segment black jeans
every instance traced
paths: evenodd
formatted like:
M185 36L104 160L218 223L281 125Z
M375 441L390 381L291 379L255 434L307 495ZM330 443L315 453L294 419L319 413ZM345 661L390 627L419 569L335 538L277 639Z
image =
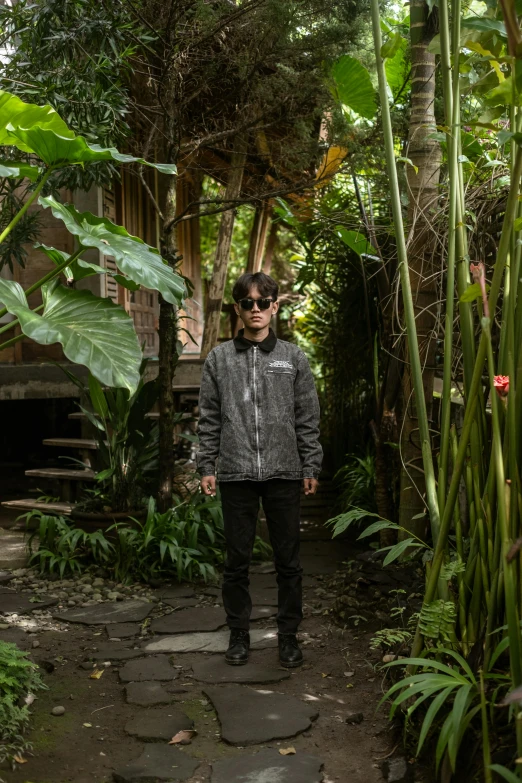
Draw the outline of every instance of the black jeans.
M255 537L260 498L266 516L277 574L278 594L278 608L277 621L279 633L296 633L302 617L302 571L299 559L300 496L302 482L298 480L271 479L263 481L241 481L221 482L220 489L223 512L227 554L224 571L223 600L229 627L248 630L252 604L249 592L249 569Z

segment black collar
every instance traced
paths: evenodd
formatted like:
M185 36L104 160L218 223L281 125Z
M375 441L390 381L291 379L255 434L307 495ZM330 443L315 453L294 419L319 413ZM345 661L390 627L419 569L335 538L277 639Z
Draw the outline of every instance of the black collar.
M262 341L257 344L259 348L268 353L272 351L275 347L277 342L277 339L272 329L270 328L268 336ZM244 337L244 329L240 329L238 334L234 339L235 348L240 351L247 350L252 347L253 343L245 338Z

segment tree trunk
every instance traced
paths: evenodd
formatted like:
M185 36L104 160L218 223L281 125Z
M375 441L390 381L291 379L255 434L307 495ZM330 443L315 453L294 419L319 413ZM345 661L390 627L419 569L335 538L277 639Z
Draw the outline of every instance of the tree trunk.
M216 346L219 338L220 320L221 309L226 281L227 270L235 218L235 209L229 209L223 213L217 242L212 278L210 283L205 314L205 324L202 342L201 359L206 358L211 349ZM241 188L246 155L247 141L245 135L237 136L232 155L225 198L232 201L238 198Z
M423 366L423 388L429 420L432 421L434 369L437 334L437 289L432 255L433 237L429 219L437 207L441 157L440 145L432 136L436 127L434 108L435 94L435 56L428 51L428 46L436 31L436 8L430 13L426 0L410 0L410 16L412 77L411 110L408 150L408 157L413 165L407 165L410 234L408 239L410 275L415 311L420 353ZM416 410L409 365L407 355L403 379L403 424L401 442L402 463L400 497L399 524L417 535L424 536L426 520L421 518L426 507L424 502L425 486Z
M159 336L159 369L158 374L159 392L159 484L157 502L159 511L164 512L169 509L172 503L174 472L174 405L173 378L178 359L177 345L178 335L178 318L177 309L171 304L165 301L160 294ZM170 224L174 219L176 208L176 197L177 175L170 176L163 212L164 220L161 247L162 255L173 269L177 265L176 231Z
M273 259L277 243L278 235L279 223L272 221L270 231L268 238L262 267L265 274L270 275L272 267Z
M256 207L254 219L250 237L248 261L246 272L257 272L261 270L262 261L270 219L271 206L266 202Z

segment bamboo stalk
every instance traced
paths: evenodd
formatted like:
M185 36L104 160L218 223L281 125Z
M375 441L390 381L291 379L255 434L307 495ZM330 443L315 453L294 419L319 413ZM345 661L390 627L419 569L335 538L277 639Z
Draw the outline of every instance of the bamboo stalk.
M430 603L435 598L440 570L442 565L453 513L473 423L477 407L478 393L482 377L482 373L487 351L487 338L483 332L479 343L464 421L451 481L440 525L440 534L435 546L435 550L423 604ZM518 148L516 153L513 177L507 201L502 230L489 296L490 312L494 313L504 272L518 201L520 179L522 174L522 149ZM418 625L412 649L412 656L417 657L422 649L422 636Z
M382 41L380 23L379 4L378 0L371 0L371 13L374 44L375 50L387 169L390 182L391 200L404 311L407 330L408 345L414 389L425 478L427 499L433 540L437 541L440 522L434 466L432 455L429 425L422 381L422 372L410 280L399 187L395 160L393 135L387 91L387 85L384 64L381 54Z

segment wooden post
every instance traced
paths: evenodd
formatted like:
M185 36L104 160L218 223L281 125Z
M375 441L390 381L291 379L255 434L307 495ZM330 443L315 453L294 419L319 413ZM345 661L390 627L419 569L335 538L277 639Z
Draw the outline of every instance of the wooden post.
M266 249L263 264L263 272L268 275L270 275L272 266L273 258L277 241L277 236L279 227L279 223L275 222L272 222L270 232L266 246Z
M256 207L254 220L250 236L249 253L246 272L257 272L261 270L262 261L272 208L268 202L264 202Z
M223 212L217 243L212 278L210 283L205 316L205 324L202 342L201 358L206 358L210 350L217 345L219 337L220 318L222 302L224 293L230 249L235 219L235 210L231 208ZM225 199L233 201L238 198L240 193L246 156L247 140L245 135L237 136L232 155Z

